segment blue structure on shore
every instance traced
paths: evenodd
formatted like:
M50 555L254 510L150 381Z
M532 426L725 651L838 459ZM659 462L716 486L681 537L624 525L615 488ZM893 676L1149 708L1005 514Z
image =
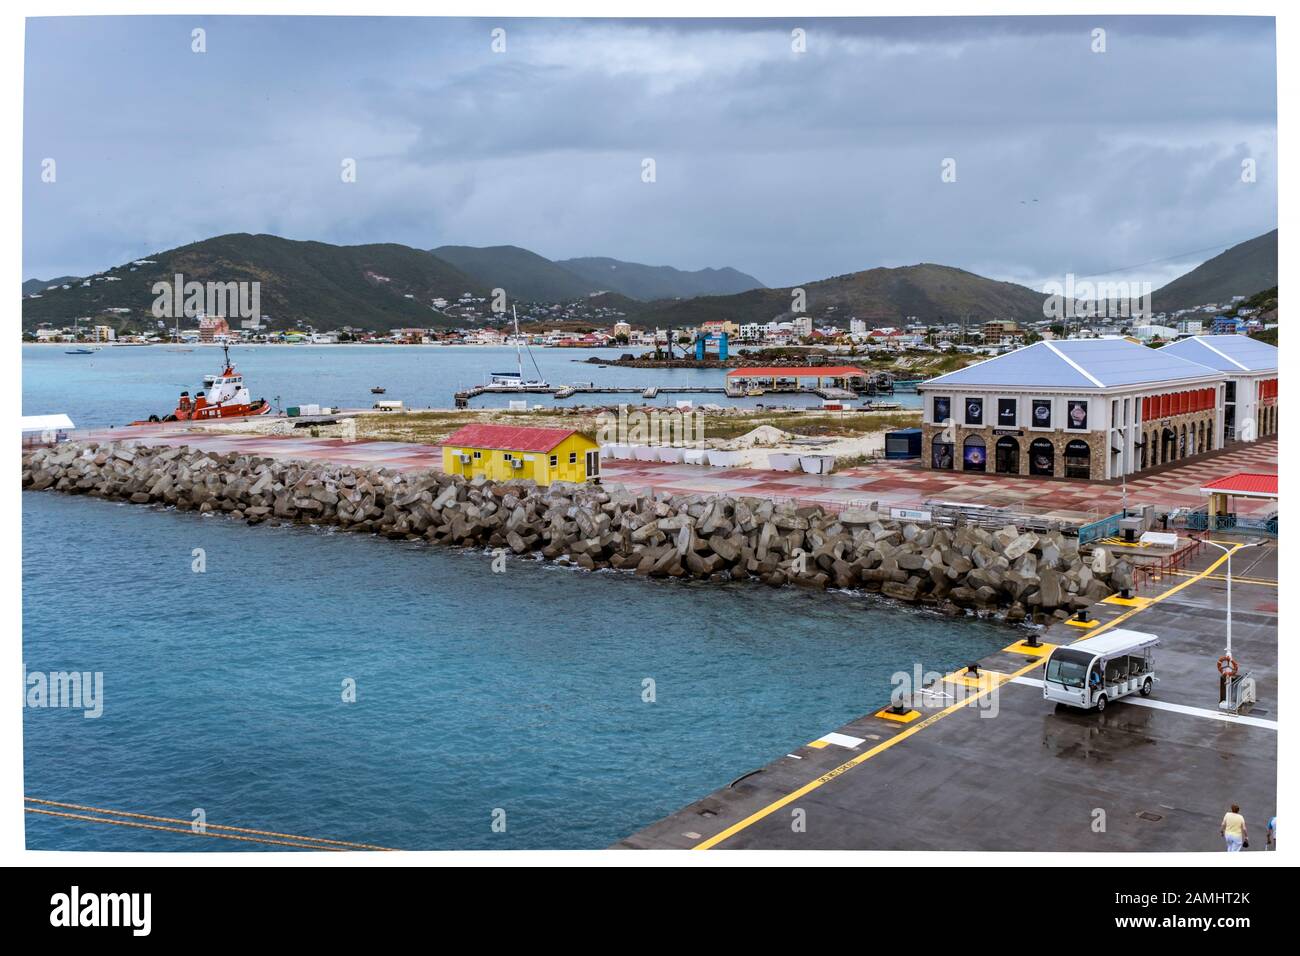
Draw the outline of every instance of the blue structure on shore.
M704 361L706 353L707 344L713 336L712 332L702 332L697 334L695 341L695 357L697 361ZM718 345L718 354L719 360L724 361L728 358L729 350L728 336L726 332L722 332L717 335Z

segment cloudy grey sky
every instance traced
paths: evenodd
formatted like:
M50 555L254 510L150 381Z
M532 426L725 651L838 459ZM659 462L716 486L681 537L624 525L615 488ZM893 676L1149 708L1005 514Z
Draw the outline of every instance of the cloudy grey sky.
M414 246L518 244L553 259L594 254L686 268L732 265L778 287L872 267L931 261L1035 286L1068 273L1166 281L1220 250L1276 226L1276 77L1273 21L1259 18L1022 18L717 21L596 21L189 17L52 18L28 20L25 94L24 277L83 274L215 234L246 231L348 244L389 240ZM191 29L207 31L207 53L191 53ZM357 160L357 182L340 182L342 159ZM492 52L490 31L506 29L506 53ZM655 159L657 182L641 182L642 159ZM57 162L57 183L40 181L45 158ZM806 30L806 53L792 51L791 29ZM956 159L957 182L940 181L945 158ZM1241 163L1256 160L1257 182L1242 183ZM1093 29L1105 29L1106 52L1093 52Z

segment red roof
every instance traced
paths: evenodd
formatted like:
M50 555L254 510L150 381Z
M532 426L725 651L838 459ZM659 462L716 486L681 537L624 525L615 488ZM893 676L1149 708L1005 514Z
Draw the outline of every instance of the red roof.
M727 377L785 377L789 378L804 377L833 377L866 376L865 372L860 368L847 366L811 366L809 367L756 367L732 369L727 372Z
M498 450L544 453L548 452L574 433L575 429L522 427L503 425L477 424L462 427L443 441L441 446L458 446Z
M1203 494L1218 493L1278 497L1278 476L1274 474L1265 474L1240 472L1214 480L1200 489Z

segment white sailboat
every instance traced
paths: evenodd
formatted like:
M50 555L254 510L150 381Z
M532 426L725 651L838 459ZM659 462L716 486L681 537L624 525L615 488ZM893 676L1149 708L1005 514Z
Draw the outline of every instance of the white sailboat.
M492 372L490 376L489 387L495 390L503 390L516 389L520 390L539 389L549 389L549 384L541 378L541 374L534 358L533 363L539 378L532 380L524 380L522 366L522 344L523 340L520 334L516 310L512 304L512 313L514 321L514 335L517 357L517 370L513 372Z

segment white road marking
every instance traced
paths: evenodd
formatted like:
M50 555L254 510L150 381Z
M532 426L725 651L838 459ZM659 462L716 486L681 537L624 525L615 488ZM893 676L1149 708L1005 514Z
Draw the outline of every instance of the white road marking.
M1276 731L1278 727L1277 722L1260 718L1236 715L1141 697L1137 695L1131 695L1114 702L1134 705L1232 723L1259 727ZM1043 680L1021 676L1011 678L1010 682L1039 688L1043 688Z
M829 733L818 739L830 744L834 744L849 749L853 749L864 743L864 739L847 735L836 733Z

